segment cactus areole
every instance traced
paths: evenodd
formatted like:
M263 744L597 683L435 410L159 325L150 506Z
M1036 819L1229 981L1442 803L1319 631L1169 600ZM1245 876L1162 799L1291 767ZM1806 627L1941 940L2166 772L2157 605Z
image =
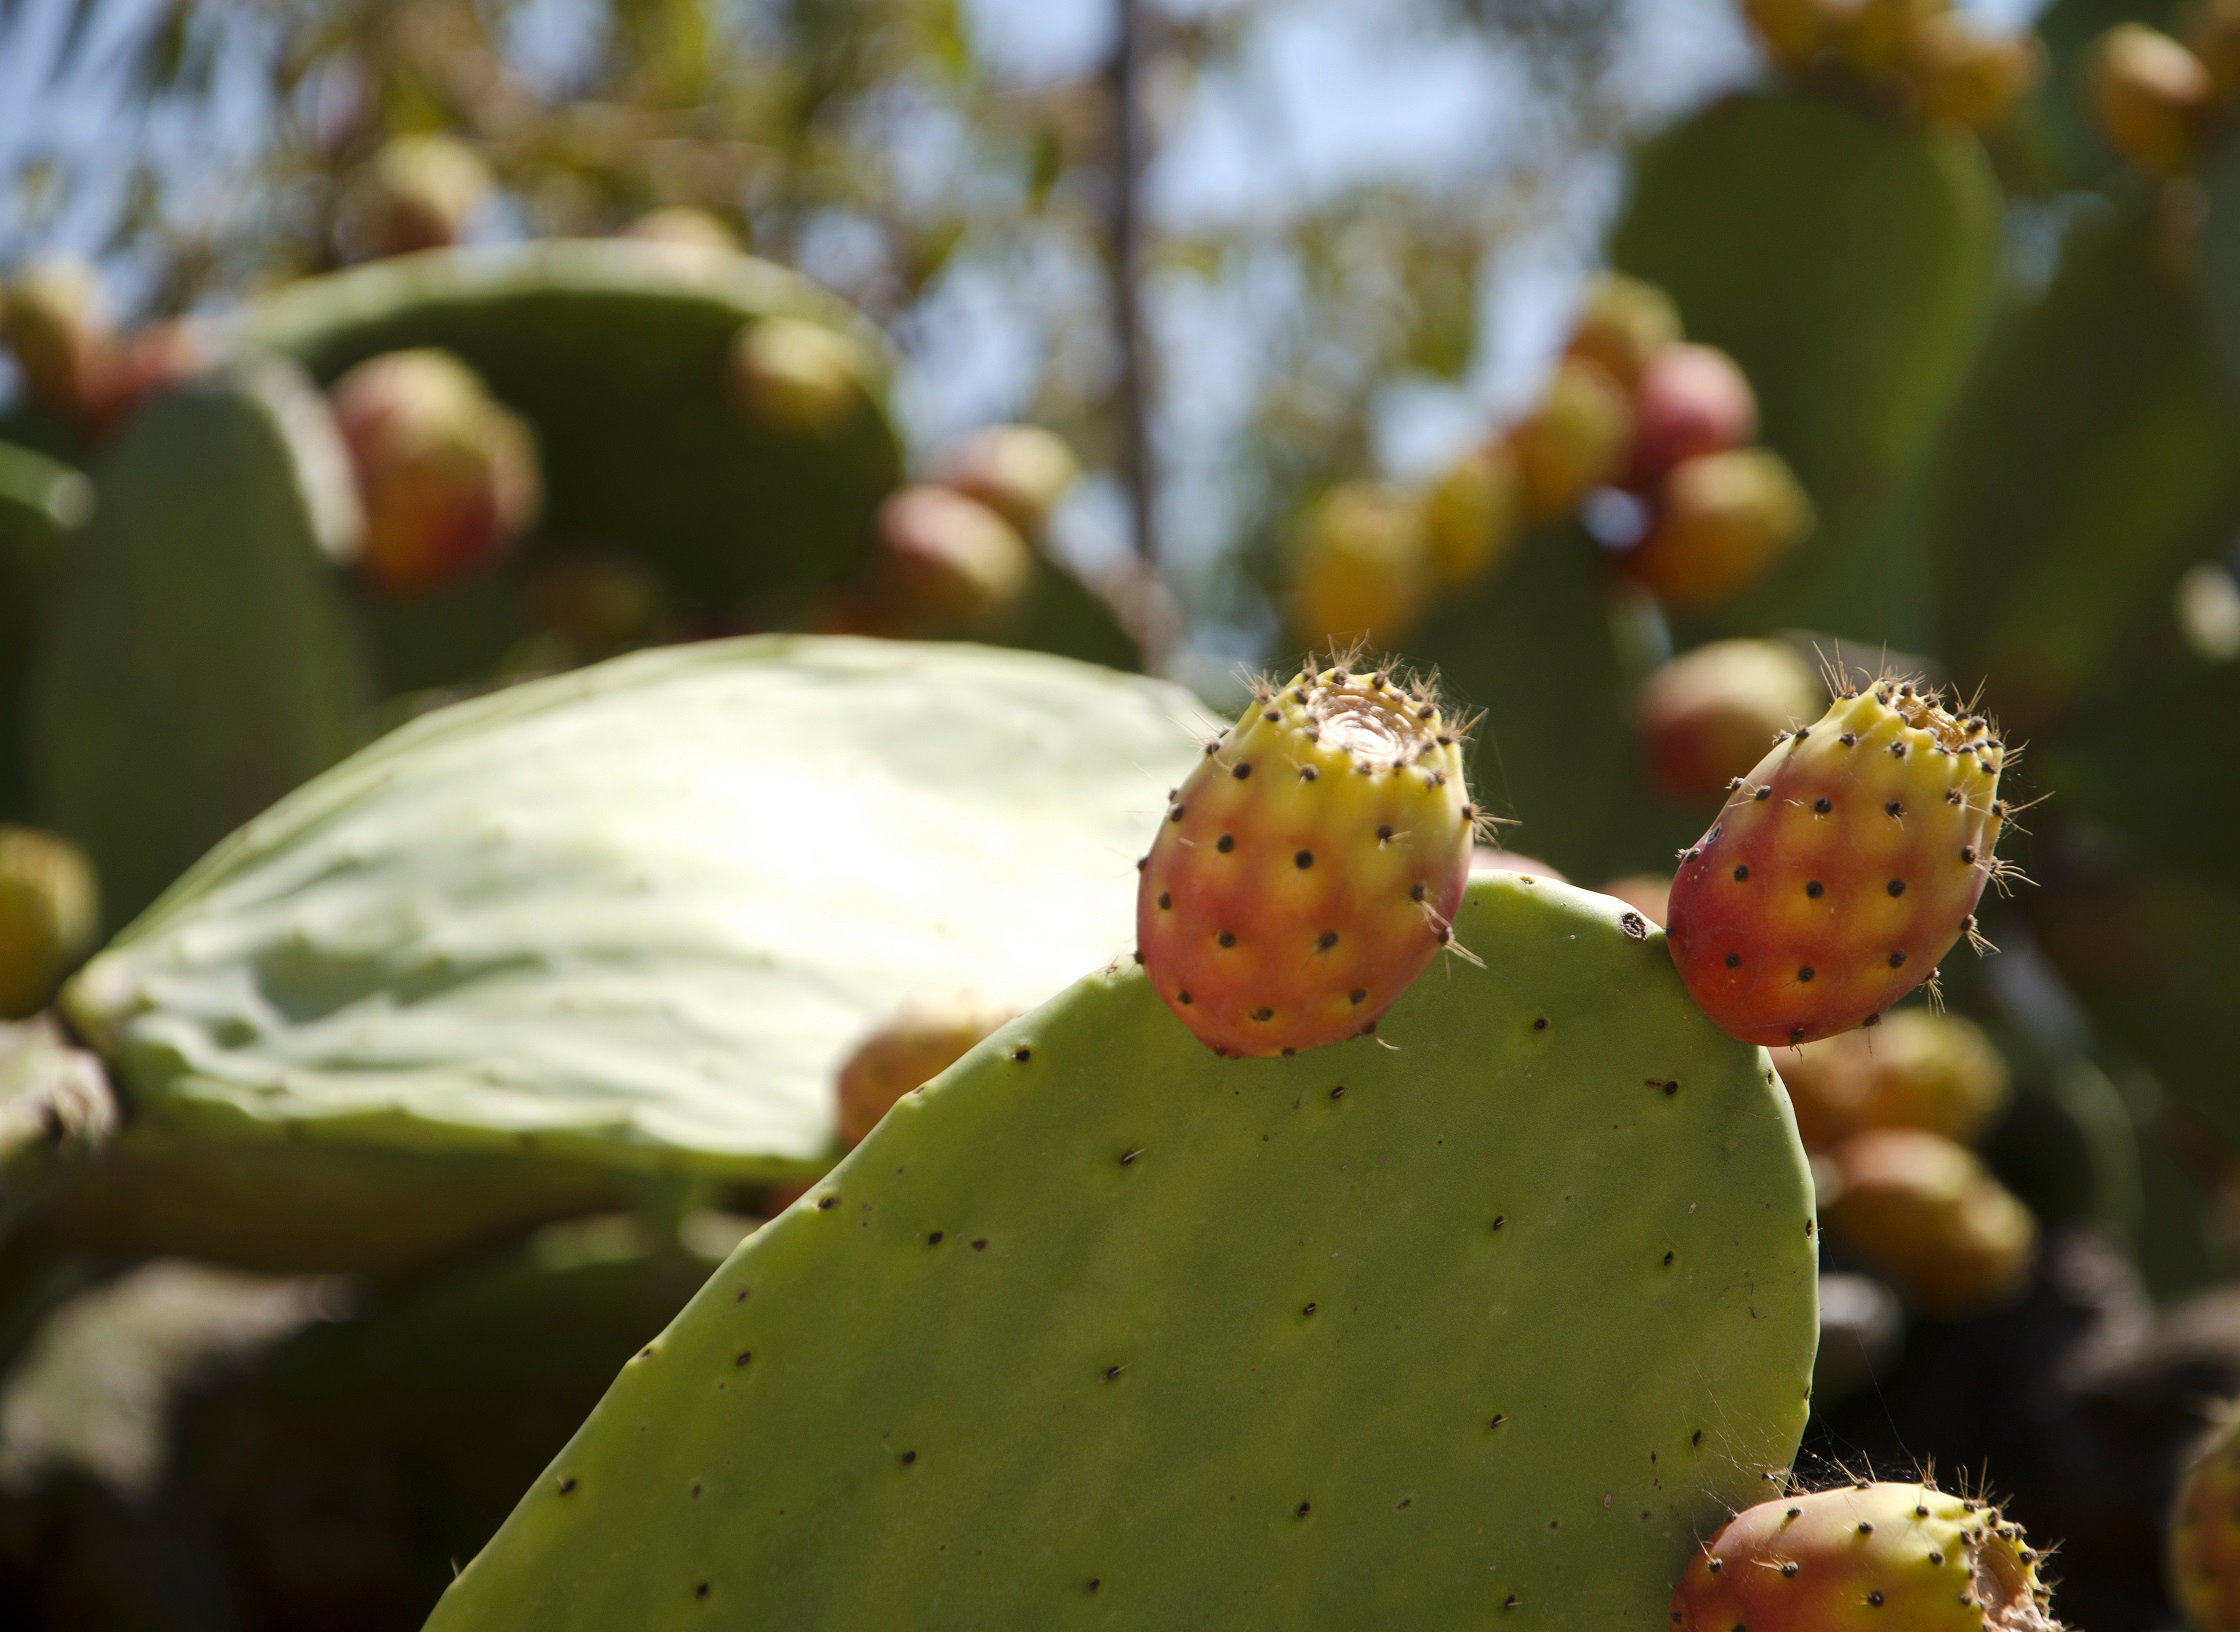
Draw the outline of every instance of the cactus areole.
M1785 736L1751 773L1737 781L1712 828L1684 853L1673 887L1668 930L1673 956L1690 993L1713 1020L1741 1040L1767 1045L1800 1044L1880 1020L1881 1013L1932 974L1938 961L1964 933L1975 939L1974 911L1985 886L2001 869L1992 852L2007 810L1996 795L2005 750L1991 723L1979 715L1954 716L1933 693L1892 678L1838 697L1818 723Z
M2038 1557L2017 1525L1986 1504L1917 1484L1863 1482L1846 1488L1776 1498L1738 1513L1690 1563L1672 1599L1670 1625L1680 1632L1849 1632L1855 1628L1902 1628L1906 1632L2061 1632L2035 1567Z
M1279 689L1263 683L1237 723L1207 746L1206 758L1173 795L1141 874L1137 910L1138 948L1151 981L1171 1010L1216 1053L1245 1057L1286 1055L1365 1033L1452 937L1451 922L1468 877L1476 818L1465 784L1461 728L1446 715L1428 684L1397 682L1388 668L1359 673L1340 660L1320 670L1311 662Z

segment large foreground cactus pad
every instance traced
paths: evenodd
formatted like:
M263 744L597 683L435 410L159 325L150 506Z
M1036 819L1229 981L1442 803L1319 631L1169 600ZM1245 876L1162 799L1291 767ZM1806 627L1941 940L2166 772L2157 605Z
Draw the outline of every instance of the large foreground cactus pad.
M1604 897L1495 874L1474 884L1455 927L1485 963L1430 970L1370 1038L1273 1062L1218 1061L1187 1035L1132 965L1095 975L993 1037L898 1111L792 1210L743 1245L663 1336L647 1346L438 1609L432 1632L520 1628L1058 1628L1623 1627L1660 1625L1671 1581L1705 1534L1788 1464L1802 1426L1816 1333L1813 1210L1806 1164L1765 1055L1720 1035L1685 999L1659 935Z

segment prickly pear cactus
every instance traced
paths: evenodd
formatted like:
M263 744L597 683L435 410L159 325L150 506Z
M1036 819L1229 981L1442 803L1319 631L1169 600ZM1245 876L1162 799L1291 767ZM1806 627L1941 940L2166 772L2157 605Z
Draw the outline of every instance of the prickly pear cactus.
M1721 347L1739 363L1760 398L1764 442L1792 466L1820 515L1817 535L1763 586L1720 609L1714 627L1743 634L1794 623L1876 643L1921 644L1926 562L1896 519L1896 508L1958 393L1993 294L2004 211L1997 183L1980 145L1965 132L1910 130L1828 98L1805 94L1742 95L1713 106L1645 151L1636 168L1632 202L1613 239L1617 264L1670 291L1693 339Z
M1889 1626L1913 1632L2061 1632L2051 1613L2051 1590L2037 1575L2038 1555L2016 1524L1990 1505L1920 1485L1863 1482L1858 1485L1767 1500L1736 1516L1692 1563L1674 1599L1670 1622L1677 1632L1729 1632L1740 1625L1772 1632L1840 1632Z
M625 549L655 565L680 594L725 608L748 598L779 604L840 581L857 566L875 504L900 478L900 449L874 393L885 367L875 341L844 306L784 269L720 249L623 239L432 251L291 284L250 311L243 340L299 358L325 383L377 353L436 346L459 356L535 433L548 488L541 536L557 544ZM739 408L729 378L731 348L743 329L768 319L807 319L834 331L862 361L856 409L826 435L781 435Z
M356 511L344 457L323 407L295 369L269 364L177 388L135 416L90 472L100 496L92 518L52 562L29 689L30 753L40 821L83 846L95 860L109 922L123 923L226 832L351 750L363 688L330 558L353 546Z
M957 646L775 637L654 651L456 706L401 729L239 831L81 973L63 997L71 1021L110 1062L135 1118L107 1183L72 1201L72 1229L112 1245L140 1241L262 1265L348 1265L397 1237L479 1235L475 1206L510 1218L567 1209L660 1174L743 1181L814 1175L836 1142L835 1070L863 1033L917 993L966 983L1020 1008L1128 946L1131 860L1168 784L1199 756L1186 692L1058 660Z
M995 1035L886 1119L847 1161L732 1256L669 1330L646 1347L437 1609L433 1632L523 1627L1328 1627L1507 1623L1601 1630L1654 1620L1698 1540L1788 1463L1802 1425L1816 1329L1812 1200L1803 1158L1764 1054L1721 1037L1685 1000L1657 936L1603 897L1501 874L1472 885L1455 927L1487 960L1427 974L1389 1014L1380 1034L1285 1060L1217 1061L1187 1033L1132 964L1095 975Z
M29 793L21 733L21 701L47 568L61 536L84 521L92 510L92 485L72 467L26 448L0 441L0 821L27 818Z

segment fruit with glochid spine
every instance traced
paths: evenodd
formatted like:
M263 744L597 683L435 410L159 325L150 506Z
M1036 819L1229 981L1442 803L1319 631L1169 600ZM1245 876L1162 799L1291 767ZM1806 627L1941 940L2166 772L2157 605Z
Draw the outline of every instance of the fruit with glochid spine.
M1773 1497L1734 1516L1692 1559L1672 1598L1670 1626L1684 1632L1863 1632L1878 1627L1909 1632L2061 1632L2051 1613L2051 1591L2037 1574L2039 1555L1998 1508L1924 1485L1861 1481L1841 1488Z
M1986 884L2003 869L1992 853L2007 813L1997 788L2007 750L1988 718L1946 710L1938 694L1908 681L1887 678L1838 697L1818 721L1787 736L1739 783L1705 836L1685 852L1674 882L1669 926L1671 950L1690 992L1714 1021L1737 1037L1770 1045L1800 1044L1868 1023L1930 976L1945 951L1975 928L1974 911Z
M1716 347L1685 343L1665 347L1647 360L1634 395L1635 430L1626 478L1628 487L1649 489L1684 460L1739 448L1757 436L1758 406L1748 381L1730 356Z
M1173 794L1141 873L1137 906L1138 945L1147 973L1162 999L1216 1053L1257 1058L1319 1047L1367 1032L1452 937L1453 916L1468 879L1478 813L1468 798L1463 761L1463 728L1446 713L1432 687L1336 660L1322 668L1311 662L1280 686L1262 683L1235 725L1207 745L1205 759Z
M1643 683L1635 712L1653 783L1669 797L1684 802L1710 799L1763 757L1768 743L1811 716L1822 696L1809 665L1794 649L1780 642L1738 639L1710 643L1660 665Z

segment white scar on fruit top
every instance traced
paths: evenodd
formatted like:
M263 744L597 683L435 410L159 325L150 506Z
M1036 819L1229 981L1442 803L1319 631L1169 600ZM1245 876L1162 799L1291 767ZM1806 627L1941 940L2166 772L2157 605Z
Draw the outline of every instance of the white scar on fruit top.
M1411 719L1383 699L1354 692L1323 689L1313 695L1307 707L1321 741L1346 753L1353 760L1379 768L1401 765L1423 737Z

